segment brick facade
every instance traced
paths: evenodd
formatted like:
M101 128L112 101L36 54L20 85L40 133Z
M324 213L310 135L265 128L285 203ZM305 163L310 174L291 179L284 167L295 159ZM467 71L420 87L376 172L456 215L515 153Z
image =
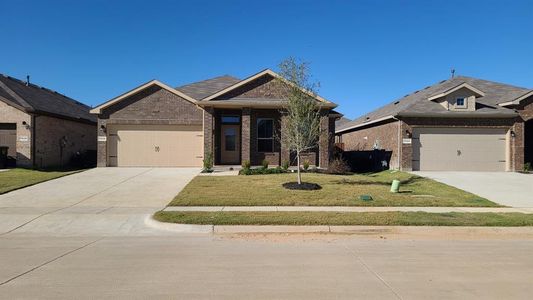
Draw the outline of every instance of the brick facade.
M32 153L32 116L24 112L1 101L0 102L0 119L2 123L16 123L16 129L17 140L16 145L16 154L17 166L24 167L32 167L33 160ZM22 125L24 121L28 125Z
M366 151L373 150L375 145L381 149L384 149L388 151L392 151L392 156L390 162L390 167L396 169L398 168L398 136L399 134L398 121L393 120L391 121L379 123L374 126L360 129L360 130L348 132L342 135L342 139L341 141L344 145L345 151Z
M185 99L158 86L151 86L109 107L105 108L99 116L98 123L98 135L102 137L107 135L106 129L108 125L117 124L175 125L200 125L204 124L204 131L210 129L209 112L204 113L203 110ZM107 166L107 141L102 139L98 144L98 166ZM208 136L212 138L212 134L204 135L204 153L207 153L213 143L208 140L205 140Z
M39 168L59 167L63 167L69 164L71 158L78 152L82 153L87 150L96 150L96 124L91 124L83 123L41 115L35 117L34 121L35 131L35 166Z
M62 167L66 166L76 152L83 152L89 150L96 150L96 125L91 123L78 122L61 118L43 115L37 115L33 116L18 109L8 105L0 101L0 120L4 123L15 123L17 136L16 151L17 167L33 167L41 168ZM26 121L26 125L22 124Z

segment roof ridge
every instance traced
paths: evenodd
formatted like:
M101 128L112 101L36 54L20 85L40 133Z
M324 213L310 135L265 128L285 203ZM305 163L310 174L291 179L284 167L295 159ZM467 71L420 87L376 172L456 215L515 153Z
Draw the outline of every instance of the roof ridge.
M31 105L20 96L14 91L10 88L2 81L0 79L0 87L3 89L10 95L22 104L22 106L26 108L27 109L34 109ZM13 78L2 74L4 77L9 79L11 78Z

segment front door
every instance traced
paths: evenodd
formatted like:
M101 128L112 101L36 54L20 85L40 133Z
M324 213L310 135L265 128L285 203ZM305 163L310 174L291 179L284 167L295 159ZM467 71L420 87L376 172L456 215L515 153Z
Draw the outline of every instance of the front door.
M221 164L239 164L240 160L240 125L233 125L223 124L221 127Z

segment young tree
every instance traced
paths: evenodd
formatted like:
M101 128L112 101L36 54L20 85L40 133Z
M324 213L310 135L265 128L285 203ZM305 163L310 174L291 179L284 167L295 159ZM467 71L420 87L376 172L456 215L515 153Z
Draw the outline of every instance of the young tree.
M288 146L289 150L295 152L298 166L297 170L298 184L301 184L300 159L302 153L317 147L318 141L320 134L320 106L318 101L316 101L316 91L319 87L318 83L314 83L310 82L309 68L307 63L299 62L293 58L288 58L280 63L279 67L280 71L281 79L287 88L288 94L287 101L280 113L286 118L281 127L283 140L282 142Z

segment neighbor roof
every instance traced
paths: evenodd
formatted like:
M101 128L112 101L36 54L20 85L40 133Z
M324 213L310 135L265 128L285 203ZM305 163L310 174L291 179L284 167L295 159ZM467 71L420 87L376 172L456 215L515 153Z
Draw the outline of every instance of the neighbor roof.
M528 89L500 83L463 76L456 77L442 81L436 84L414 92L345 124L336 129L337 133L346 131L397 117L405 116L422 117L512 117L517 115L516 111L512 109L502 107L500 104L514 100L531 91ZM451 111L447 110L443 106L436 102L428 100L436 95L444 95L459 86L462 86L477 90L478 98L476 98L476 110L467 112Z
M209 96L234 84L241 80L237 78L229 75L222 76L216 77L213 78L176 87L176 89L198 100L200 100Z
M23 81L15 78L0 74L0 100L19 109L29 113L46 114L77 120L96 122L96 118L89 113L90 107L55 91L29 83L28 85Z

